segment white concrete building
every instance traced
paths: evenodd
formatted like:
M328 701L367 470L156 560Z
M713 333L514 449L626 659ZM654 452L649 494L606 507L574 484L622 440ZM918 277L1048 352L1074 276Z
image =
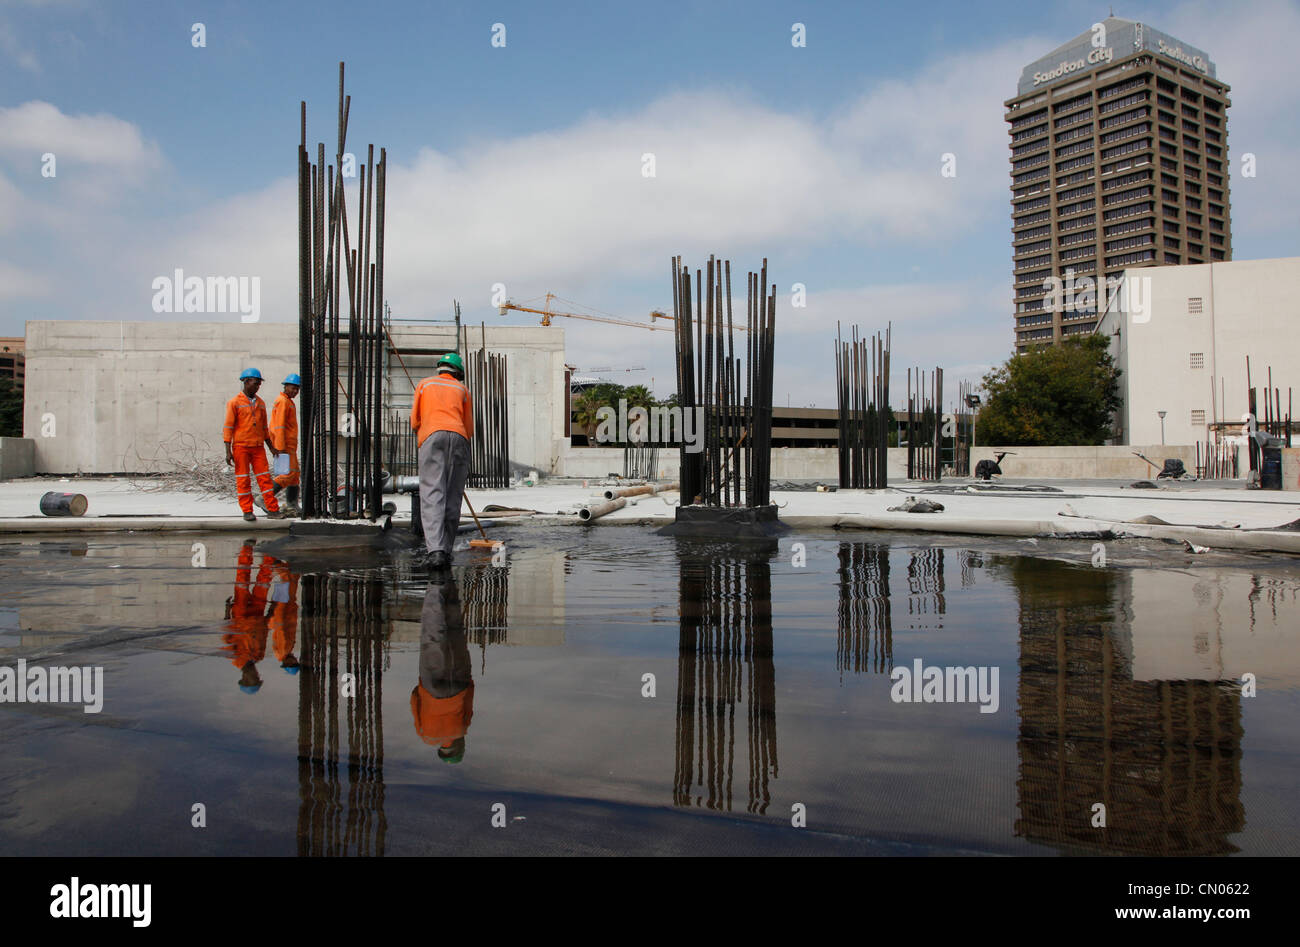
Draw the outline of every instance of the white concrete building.
M1300 387L1300 257L1133 269L1125 271L1123 283L1095 331L1109 336L1121 375L1121 407L1116 418L1117 444L1162 444L1161 412L1165 412L1163 444L1188 445L1207 441L1207 426L1217 421L1239 424L1247 409L1246 358L1250 356L1251 384L1259 390L1259 416L1264 417L1263 398L1271 365L1274 388L1280 388L1283 416L1287 412L1288 386Z
M270 408L287 373L298 372L298 323L100 322L28 321L26 338L27 378L23 434L35 443L35 473L150 472L157 469L145 462L179 432L219 457L225 404L239 389L238 374L247 366L257 367L267 380L260 394ZM487 350L508 356L509 459L545 472L557 472L567 449L566 424L567 403L563 329L555 327L495 327L485 332ZM397 326L391 331L399 358L389 355L385 400L396 409L409 409L413 388L407 373L417 382L431 373L438 357L456 346L453 326ZM466 332L468 351L477 350L484 333L477 329Z

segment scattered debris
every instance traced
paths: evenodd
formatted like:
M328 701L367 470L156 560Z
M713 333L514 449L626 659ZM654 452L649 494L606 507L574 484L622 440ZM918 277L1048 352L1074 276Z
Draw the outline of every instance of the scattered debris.
M1187 550L1195 554L1203 554L1211 551L1210 547L1196 545L1187 540L1183 540L1182 543Z
M936 501L909 496L902 505L888 508L889 512L928 513L939 512L945 509L944 505Z
M1158 489L1157 484L1154 483L1148 480L1137 481L1130 484L1130 488L1139 489Z

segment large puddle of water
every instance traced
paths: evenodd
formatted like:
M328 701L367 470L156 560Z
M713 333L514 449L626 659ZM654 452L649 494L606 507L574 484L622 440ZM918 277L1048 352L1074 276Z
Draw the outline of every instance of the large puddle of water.
M504 560L465 550L442 582L398 556L341 557L330 567L280 562L230 534L8 540L0 544L0 665L102 669L101 711L48 702L0 703L0 850L8 854L843 853L1300 854L1300 821L1293 804L1300 708L1300 566L1287 559L1180 554L1159 543L1083 543L806 530L750 551L663 538L639 527L516 528Z

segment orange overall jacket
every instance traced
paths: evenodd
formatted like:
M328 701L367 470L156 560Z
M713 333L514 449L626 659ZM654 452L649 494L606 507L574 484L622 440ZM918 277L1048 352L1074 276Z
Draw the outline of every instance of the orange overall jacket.
M268 436L268 428L266 406L261 398L256 396L250 401L242 392L229 400L226 407L225 423L223 430L223 440L234 445L251 446L261 446Z
M272 411L270 425L270 441L277 451L296 453L298 445L298 425L294 401L282 392L275 402Z
M460 434L468 440L473 436L473 409L471 397L466 386L447 372L421 380L416 389L411 414L411 428L417 431L417 441L420 445L435 431L450 431Z

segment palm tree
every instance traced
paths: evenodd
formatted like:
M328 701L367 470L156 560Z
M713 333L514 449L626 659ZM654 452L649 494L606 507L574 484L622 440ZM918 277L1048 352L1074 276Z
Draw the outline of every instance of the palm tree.
M604 402L594 391L587 391L574 400L573 407L575 416L574 420L584 432L589 446L594 445L596 427L598 423L597 412L603 406Z

